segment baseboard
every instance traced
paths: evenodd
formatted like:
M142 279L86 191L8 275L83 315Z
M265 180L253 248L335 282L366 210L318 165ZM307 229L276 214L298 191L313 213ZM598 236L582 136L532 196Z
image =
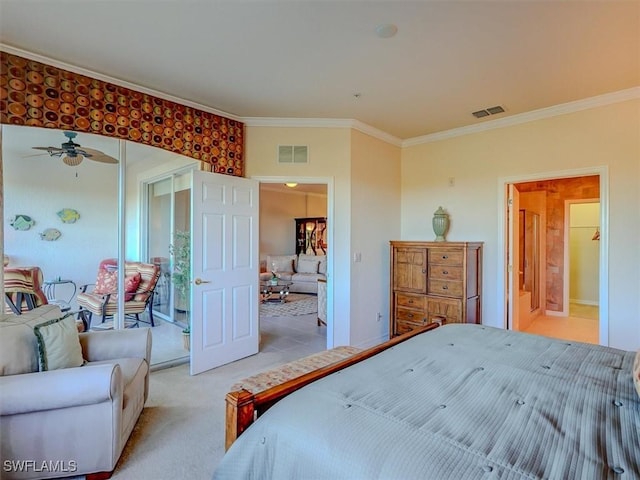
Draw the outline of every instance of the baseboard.
M579 299L569 299L569 302L572 303L580 304L581 305L596 306L600 305L598 301L585 300Z

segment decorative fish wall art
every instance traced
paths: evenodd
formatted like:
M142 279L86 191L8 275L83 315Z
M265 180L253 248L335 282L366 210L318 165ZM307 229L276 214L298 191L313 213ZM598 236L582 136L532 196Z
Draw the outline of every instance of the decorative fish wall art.
M67 224L74 223L80 218L80 214L77 210L69 208L64 208L57 212L57 216L61 219L62 222Z
M55 241L59 239L61 235L62 235L60 231L54 228L48 228L43 231L40 235L41 240L48 241Z
M9 224L16 230L21 231L25 231L30 229L35 223L35 222L30 216L22 214L18 214L9 219Z

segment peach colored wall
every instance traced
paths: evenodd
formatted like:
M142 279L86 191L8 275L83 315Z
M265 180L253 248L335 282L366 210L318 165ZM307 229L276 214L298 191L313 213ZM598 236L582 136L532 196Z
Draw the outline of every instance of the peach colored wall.
M521 193L528 192L544 191L546 195L546 288L546 309L550 311L563 312L564 281L565 231L565 200L600 198L599 176L587 176L582 177L521 183L517 184L517 188Z
M640 251L638 247L640 229L640 98L629 100L530 122L402 148L402 239L428 239L434 237L430 222L434 211L441 205L451 213L451 226L447 239L451 241L477 240L484 241L483 304L483 322L489 326L504 327L504 271L498 270L504 263L504 238L500 238L504 206L499 203L504 191L504 178L549 178L566 176L557 173L577 170L606 169L608 180L608 210L602 213L608 218L608 344L621 349L636 350L640 347ZM448 180L452 176L456 184L450 188Z

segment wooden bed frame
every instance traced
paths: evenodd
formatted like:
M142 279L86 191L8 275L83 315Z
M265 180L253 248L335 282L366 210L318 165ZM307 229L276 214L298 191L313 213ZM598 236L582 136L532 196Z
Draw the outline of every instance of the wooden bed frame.
M439 323L433 323L393 338L388 341L365 350L346 359L323 367L255 394L244 389L227 393L226 398L226 417L225 450L228 450L235 440L261 415L276 402L293 392L312 382L364 360L419 334L438 328Z

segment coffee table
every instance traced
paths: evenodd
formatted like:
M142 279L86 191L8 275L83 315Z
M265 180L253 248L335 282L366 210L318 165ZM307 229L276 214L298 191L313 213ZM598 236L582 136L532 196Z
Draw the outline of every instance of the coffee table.
M273 282L270 280L260 283L261 299L261 303L285 303L289 292L289 288L294 282L279 280L277 282Z

